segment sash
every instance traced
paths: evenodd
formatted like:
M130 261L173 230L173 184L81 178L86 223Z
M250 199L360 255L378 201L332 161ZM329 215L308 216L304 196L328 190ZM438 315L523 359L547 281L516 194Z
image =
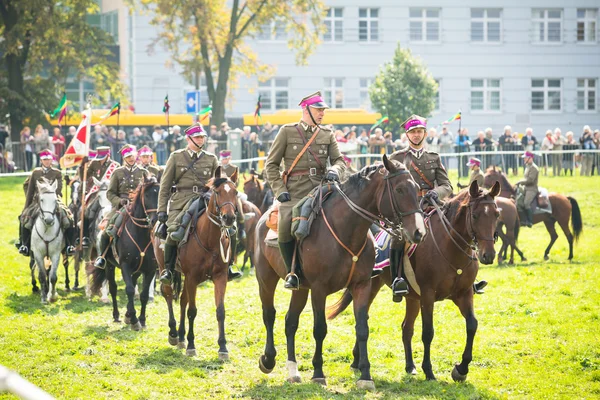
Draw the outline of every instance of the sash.
M114 171L118 166L117 162L111 161L111 163L107 169L104 175L100 180L101 181L105 180L109 180L112 175ZM91 195L99 190L99 187L95 184L86 195L85 199L86 204Z

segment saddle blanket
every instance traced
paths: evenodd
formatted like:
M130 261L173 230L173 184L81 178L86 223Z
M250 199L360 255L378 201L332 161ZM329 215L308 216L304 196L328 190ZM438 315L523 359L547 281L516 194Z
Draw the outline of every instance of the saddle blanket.
M539 191L535 209L533 214L538 214L547 213L552 214L552 208L551 203L549 199L549 194L548 190L542 187L539 187ZM547 205L547 207L541 207L541 205Z

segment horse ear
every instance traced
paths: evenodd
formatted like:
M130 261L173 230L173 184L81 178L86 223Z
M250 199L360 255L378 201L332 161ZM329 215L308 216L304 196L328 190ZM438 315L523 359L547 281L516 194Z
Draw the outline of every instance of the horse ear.
M469 193L472 198L475 198L479 196L479 186L476 180L474 180L471 184L469 188Z
M51 185L51 189L54 191L56 191L56 190L58 186L57 180L54 180Z
M500 182L498 181L496 181L492 188L489 192L489 195L493 197L494 199L500 193L501 187Z
M247 181L247 177L246 172L243 172L242 175L244 181Z
M393 163L391 163L386 154L383 154L382 158L384 166L388 171L392 171L394 168Z
M218 166L215 171L214 176L216 179L221 178L222 175L221 166Z
M36 181L36 186L39 192L40 190L41 192L42 184L40 181Z

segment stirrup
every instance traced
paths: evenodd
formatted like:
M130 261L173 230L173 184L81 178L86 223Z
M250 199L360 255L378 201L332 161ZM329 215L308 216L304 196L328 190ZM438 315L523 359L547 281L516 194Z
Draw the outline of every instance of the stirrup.
M106 261L104 257L100 256L98 256L95 261L94 263L94 267L100 269L105 269L105 267Z
M19 253L23 255L24 256L29 256L29 250L27 246L25 245L21 245L19 249Z
M383 272L383 270L381 269L373 269L371 273L371 279L372 279L382 274Z
M293 273L288 273L285 278L284 288L294 290L299 290L299 279L297 275ZM288 281L291 279L295 277L295 284L294 284Z
M392 291L394 296L403 296L408 294L409 292L408 288L408 284L405 280L400 278L396 278L392 284ZM406 286L404 287L398 287L398 285L402 284L402 283Z
M239 272L234 272L231 266L229 266L228 271L228 281L230 281L241 278L242 277L242 273L238 271Z
M89 247L91 243L89 238L87 237L83 237L83 239L81 245L84 247Z
M76 252L76 248L74 246L68 245L65 250L67 256L71 256L75 254Z
M172 274L170 270L166 269L165 269L161 275L159 279L160 282L164 284L168 284L168 285L172 284Z
M487 286L488 282L484 280L472 284L473 285L474 293L479 294L483 294L485 293L484 288Z

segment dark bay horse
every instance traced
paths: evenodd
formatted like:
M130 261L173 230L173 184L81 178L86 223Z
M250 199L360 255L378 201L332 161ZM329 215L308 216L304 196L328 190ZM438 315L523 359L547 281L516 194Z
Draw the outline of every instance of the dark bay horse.
M357 345L354 349L361 375L357 385L360 389L373 390L375 386L370 375L370 365L367 354L369 297L371 292L371 275L374 264L375 252L373 242L368 236L369 227L375 221L384 222L388 229L395 234L400 231L410 242L419 242L425 233L423 218L417 199L418 187L403 164L389 159L384 154L383 165L366 167L336 188L326 202L312 226L310 235L299 244L298 253L302 265L301 284L300 290L293 291L285 322L285 330L287 341L287 365L289 382L300 382L295 350L295 336L299 322L299 317L306 304L310 289L314 320L313 334L316 341L316 346L312 362L314 369L312 381L321 384L326 383L323 371L323 342L327 333L325 309L326 299L329 294L347 288L356 300L354 309ZM286 268L277 248L268 247L264 240L268 230L265 224L268 214L264 214L257 226L256 261L256 271L267 337L264 354L259 357L259 367L263 373L270 373L276 365L276 351L274 341L274 324L275 320L274 295L278 282L286 276Z
M495 200L500 214L498 219L496 232L497 232L502 242L502 246L498 254L498 263L501 264L507 257L508 247L512 248L508 264L510 265L514 264L514 251L516 250L522 261L527 261L523 253L516 244L520 230L520 221L516 206L514 199L497 196ZM506 226L506 232L502 229Z
M246 220L244 224L245 225L246 239L241 242L242 246L238 246L238 254L244 251L243 263L240 271L244 272L248 260L250 263L250 271L253 271L255 266L254 257L254 253L256 238L256 226L262 214L258 207L254 204L248 201L242 201L243 211L245 215L254 214Z
M452 372L452 378L456 381L465 381L468 371L468 366L472 359L472 347L478 324L473 307L473 285L479 268L478 259L484 264L491 264L495 259L494 234L499 214L494 199L501 190L498 183L488 192L480 190L475 180L467 190L460 191L458 195L447 202L443 209L436 208L436 212L428 220L428 234L423 242L419 244L410 259L419 289L414 288L409 278L411 289L406 298L406 312L402 327L402 336L405 352L405 370L411 374L416 374L416 369L413 359L411 342L414 331L414 323L420 310L422 314L422 340L424 344L424 351L422 367L428 380L435 379L430 358L430 349L434 334L433 318L434 302L449 299L457 305L466 321L467 339L461 363L456 364ZM383 274L373 279L370 297L371 303L384 283L391 287L392 280L390 269L386 268ZM333 319L343 311L355 297L347 290L340 300L329 309L328 319ZM358 362L356 354L351 367L356 368Z
M209 279L214 283L214 292L219 333L218 341L219 349L218 353L219 359L224 360L229 358L226 344L224 323L225 319L224 299L227 283L228 264L231 254L229 231L236 219L237 190L234 182L237 178L237 171L229 179L225 176L221 177L221 166L215 170L215 176L202 191L204 201L206 201L206 210L198 219L194 229L190 231L188 241L180 246L178 252L178 263L185 278L182 292L182 283L181 272L175 271L173 285L161 284L161 290L167 302L169 317L169 343L180 348L185 347L185 328L186 308L189 326L186 356L196 356L194 329L194 321L197 314L196 297L197 285ZM154 238L154 247L160 270L164 269L164 257L158 238ZM180 295L180 324L177 330L173 309L173 298L177 299Z
M551 192L549 195L549 199L552 209L552 214L546 213L534 214L533 221L534 225L540 222L544 223L546 228L550 235L550 242L544 253L544 260L548 260L550 251L558 236L555 227L557 222L563 231L569 243L569 255L568 260L572 260L573 256L573 243L577 241L582 231L582 219L579 207L577 202L573 197ZM493 167L487 170L484 176L484 186L487 188L491 187L495 182L500 182L502 189L500 195L501 197L516 198L516 188L512 186L503 172ZM572 232L569 227L569 219L571 222Z
M248 196L248 200L259 208L261 214L264 214L269 208L273 204L274 196L272 189L258 178L256 174L251 174L250 178L246 179L244 174L245 182L244 180L243 189L244 193Z
M117 244L111 244L111 248L116 248L118 258L114 256L113 251L108 251L106 257L107 262L106 269L93 268L91 293L97 293L106 279L109 284L109 289L112 299L114 321L119 323L119 313L117 301L117 286L115 278L115 267L120 267L128 300L124 323L130 324L132 329L138 331L146 326L146 308L149 296L150 285L156 273L157 265L152 246L151 232L157 213L159 185L155 177L151 177L144 180L138 187L134 198L131 203L126 209L126 214L119 230ZM141 311L138 319L134 305L135 289L139 276L143 276L143 285L140 295Z

